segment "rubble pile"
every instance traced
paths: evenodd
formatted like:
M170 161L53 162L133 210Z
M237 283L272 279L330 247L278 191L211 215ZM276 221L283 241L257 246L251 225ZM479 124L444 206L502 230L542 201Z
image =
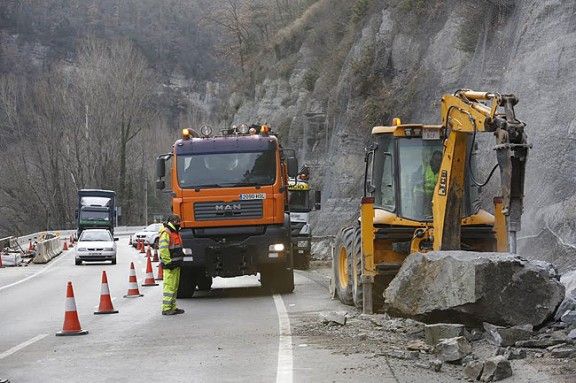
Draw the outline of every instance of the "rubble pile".
M35 255L34 249L24 250L19 244L15 237L8 237L0 239L0 264L4 267L23 266L27 265L31 262Z

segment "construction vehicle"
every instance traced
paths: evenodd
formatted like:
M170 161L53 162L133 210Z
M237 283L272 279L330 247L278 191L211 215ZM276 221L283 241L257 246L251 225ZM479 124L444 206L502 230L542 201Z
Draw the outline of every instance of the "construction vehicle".
M77 209L75 214L77 222L77 233L78 239L83 229L107 229L113 234L116 223L116 193L110 190L90 189L82 189L78 191L78 202Z
M157 189L165 189L165 162L171 158L172 213L180 215L184 257L177 297L192 297L196 288L209 291L213 277L231 277L260 274L260 281L264 288L281 293L292 292L294 287L293 262L290 247L290 217L288 213L288 176L295 177L298 171L297 159L284 150L268 125L248 125L243 124L223 131L218 135L212 135L212 129L206 126L202 127L200 134L189 129L183 129L182 138L176 141L171 152L157 158Z
M313 195L309 183L309 168L305 165L299 172L297 177L289 179L288 189L291 229L293 259L295 269L305 270L309 268L311 255L311 247L312 231L310 223L310 212L313 210L319 210L321 206L321 192L317 189Z
M382 303L382 293L410 253L449 250L516 252L516 232L520 230L523 196L525 167L529 148L524 131L525 124L515 118L514 107L519 100L513 95L502 95L495 93L460 90L451 95L444 95L441 100L442 125L403 124L396 118L391 126L377 126L372 129L373 142L366 151L366 163L360 217L357 225L341 229L336 238L333 253L333 293L344 303L362 307L365 313L371 313L374 307ZM484 182L478 182L475 169L477 150L476 134L490 132L496 137L495 149L497 164ZM486 185L498 167L500 171L500 195L494 198L494 215L480 209L478 201L479 189Z

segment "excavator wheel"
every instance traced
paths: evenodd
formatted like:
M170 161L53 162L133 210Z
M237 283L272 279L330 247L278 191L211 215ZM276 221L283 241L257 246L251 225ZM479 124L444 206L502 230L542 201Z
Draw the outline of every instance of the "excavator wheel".
M352 296L354 305L359 309L363 309L363 292L362 277L363 263L362 250L361 231L359 226L354 229L352 260ZM372 293L373 309L376 310L381 307L384 303L383 293L391 279L377 274L375 278Z
M352 277L351 273L352 265L352 248L354 236L354 228L343 228L338 234L335 239L332 264L336 294L341 302L348 305L353 305L352 290Z

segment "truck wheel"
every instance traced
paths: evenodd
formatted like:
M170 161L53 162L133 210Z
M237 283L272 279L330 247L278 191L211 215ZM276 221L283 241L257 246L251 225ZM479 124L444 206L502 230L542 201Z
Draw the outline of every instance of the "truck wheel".
M358 309L363 309L363 290L362 277L363 263L362 250L361 231L359 226L354 231L353 253L352 288L352 293L354 304ZM374 283L372 289L372 299L374 312L384 304L383 293L389 282L385 284L385 277L377 275L374 279Z
M332 268L336 294L341 302L348 305L353 305L352 290L352 277L351 273L352 265L352 248L354 232L354 228L343 228L338 234L335 239L335 243L333 251Z
M197 284L193 270L181 268L180 273L180 279L177 294L177 298L192 298L194 294L196 288L196 284Z
M200 275L197 280L198 280L197 287L198 285L198 290L203 291L210 291L213 281L212 277L211 277L204 275Z
M268 266L263 268L260 272L262 287L274 293L291 293L294 289L294 277L293 270L288 268L284 265L279 266Z

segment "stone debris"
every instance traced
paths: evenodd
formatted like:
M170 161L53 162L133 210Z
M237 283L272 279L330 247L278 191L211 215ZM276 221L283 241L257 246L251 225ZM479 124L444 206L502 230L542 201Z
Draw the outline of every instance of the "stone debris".
M556 345L566 342L562 339L549 336L539 338L515 342L515 347L536 348L545 348Z
M561 321L569 325L571 325L576 324L576 310L569 310L571 311L566 311L561 317Z
M434 359L427 362L419 362L415 363L416 366L422 368L432 370L436 372L440 372L442 368L443 362L437 359Z
M567 296L561 303L556 311L554 318L557 321L561 320L562 315L569 311L574 310L576 309L576 298L568 296Z
M345 312L321 312L320 315L321 322L324 324L337 324L342 326L346 325L347 320L347 316Z
M509 361L503 356L496 356L485 360L483 367L483 371L480 380L483 382L488 382L499 381L511 376L512 376L512 369Z
M481 376L483 371L484 365L484 363L480 361L475 360L466 364L464 368L464 373L467 378L473 380L478 380Z
M564 297L564 287L559 281L553 267L544 267L545 262L532 262L515 255L496 253L483 253L463 251L442 251L423 254L415 253L407 257L397 275L392 281L385 292L386 303L392 312L426 321L435 322L447 320L473 324L484 322L505 326L511 326L527 324L538 326L542 324L551 316Z
M496 351L496 356L501 355L505 357L506 359L511 360L516 360L525 359L527 356L526 350L522 349L508 347L506 348L501 347Z
M464 336L457 337L446 339L441 340L434 348L434 352L438 358L440 360L444 362L459 362L463 358L468 355L472 352L472 346Z
M573 329L568 333L567 338L571 340L576 340L576 329Z
M432 351L433 347L421 340L413 340L415 341L410 341L407 345L407 350L412 351L419 351L427 353Z
M460 324L442 323L424 325L424 333L426 341L428 344L433 346L437 344L440 340L445 339L457 337L465 335L465 329L464 325Z
M531 338L533 331L533 327L530 325L522 325L510 327L495 326L489 323L482 323L485 330L485 338L490 343L497 346L513 346L518 341L526 340Z
M557 358L569 358L575 356L576 356L576 350L575 348L567 347L560 347L552 350L551 353L552 357Z

